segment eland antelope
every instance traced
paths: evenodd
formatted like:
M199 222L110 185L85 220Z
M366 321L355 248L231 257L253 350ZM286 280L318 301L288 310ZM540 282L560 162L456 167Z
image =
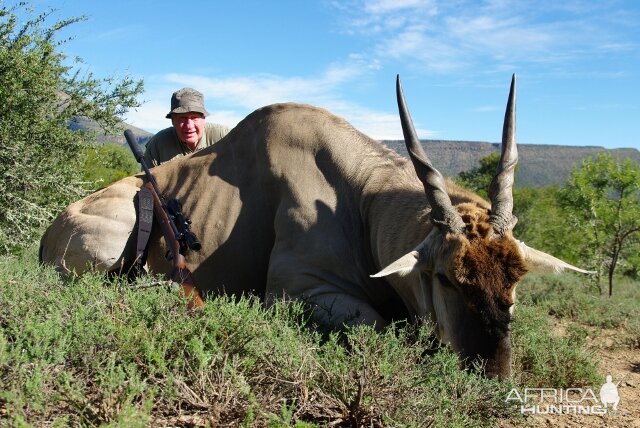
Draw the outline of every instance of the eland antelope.
M432 164L417 138L398 79L396 86L400 117L410 162L321 108L290 103L269 105L251 113L217 144L194 154L153 168L154 177L167 197L181 200L184 214L193 221L192 230L200 238L202 250L186 254L187 264L204 296L225 293L237 295L250 292L261 296L267 304L279 298L300 299L311 308L314 321L332 328L366 323L381 328L396 319L431 319L441 342L447 343L467 361L483 360L486 376L508 376L511 356L510 326L517 284L528 270L539 270L587 272L519 242L512 234L514 223L512 190L517 154L515 139L515 76L506 107L500 164L489 190L490 203L444 179ZM115 183L70 205L51 225L41 239L41 260L58 266L58 270L80 274L91 268L114 272L131 263L135 255L136 213L134 198L145 179L140 174ZM166 245L156 229L149 243L148 268L155 273L168 274L172 265L165 259Z

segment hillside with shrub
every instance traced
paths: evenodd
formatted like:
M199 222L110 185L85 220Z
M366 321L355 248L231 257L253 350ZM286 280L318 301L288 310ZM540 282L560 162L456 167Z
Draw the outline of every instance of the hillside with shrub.
M103 144L116 144L126 146L126 141L123 134L124 130L131 129L136 137L138 144L146 144L153 134L145 130L123 122L119 122L114 130L105 131L98 122L87 117L81 116L76 116L71 119L68 126L71 130L75 131L90 132L95 134L95 142Z
M631 158L640 164L640 150L632 148L607 149L600 147L523 144L518 144L519 168L516 177L516 187L558 185L564 184L568 178L572 168L587 158L602 153L609 153L616 158L622 159ZM467 171L477 167L481 159L493 153L500 153L500 143L434 140L421 140L426 151L432 162L445 176L456 177L463 171ZM403 140L382 140L383 144L406 157L406 150Z

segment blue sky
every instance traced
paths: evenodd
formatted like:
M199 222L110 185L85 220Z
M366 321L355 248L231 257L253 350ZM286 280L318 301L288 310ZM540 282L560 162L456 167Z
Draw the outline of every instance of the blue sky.
M54 19L85 15L88 20L71 26L65 34L74 38L63 47L67 55L82 57L86 69L101 77L130 75L145 82L144 105L126 115L125 121L153 132L170 125L165 117L172 91L188 85L204 92L211 120L232 126L256 108L275 102L295 101L321 106L344 118L368 135L380 139L401 139L401 133L395 101L394 80L399 72L410 109L421 138L499 142L508 88L512 72L518 77L518 143L640 148L640 0L592 0L534 1L500 0L328 0L162 1L34 0L29 3L39 11L55 7Z

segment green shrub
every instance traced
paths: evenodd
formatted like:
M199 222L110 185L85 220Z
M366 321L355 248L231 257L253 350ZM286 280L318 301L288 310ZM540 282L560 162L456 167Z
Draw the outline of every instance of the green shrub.
M516 314L513 324L513 345L514 351L513 360L516 383L528 387L551 387L558 388L577 387L596 384L600 379L597 371L598 367L592 356L584 347L584 336L578 332L562 337L553 331L553 326L545 312L537 308L524 305L519 305L516 310Z
M640 288L638 282L628 278L618 277L618 292L611 297L600 294L589 278L581 275L570 274L556 275L548 275L528 275L519 287L519 299L523 304L536 306L546 313L562 320L569 321L597 329L597 334L603 329L619 329L615 332L608 332L612 337L614 346L626 346L637 347L640 335L640 317L638 317L637 303L640 299Z
M323 426L329 423L419 427L431 421L436 426L489 426L495 419L513 414L503 401L509 386L461 369L457 356L445 348L430 356L424 351L432 346L429 327L393 327L380 334L367 326L325 336L304 326L305 311L300 304L281 302L266 310L256 298L234 299L222 296L208 301L202 314L188 314L184 300L166 283L148 277L132 285L94 273L62 282L51 268L37 267L33 248L30 256L0 258L0 300L5 303L0 307L0 391L0 424L100 425L105 424L134 426L192 424L296 426Z
M120 179L140 172L140 167L130 150L126 147L111 143L104 144L91 144L84 148L85 158L83 168L83 178L87 183L91 183L94 188L104 187Z
M26 2L12 7L0 6L0 103L4 111L0 123L0 206L0 254L15 253L38 237L41 229L67 204L83 195L92 187L83 180L82 171L84 160L83 144L93 140L91 134L71 131L68 127L71 117L84 116L94 119L106 130L113 129L119 121L119 116L132 107L137 106L136 97L142 90L142 82L135 82L128 78L117 80L113 78L97 79L93 75L65 65L65 56L61 49L65 41L56 41L57 34L83 19L73 18L50 23L51 10L35 16Z
M523 283L513 325L513 379L507 382L484 379L472 370L461 370L459 358L447 348L435 348L430 326L392 326L380 333L366 326L323 335L307 326L305 309L299 304L279 302L266 310L255 297L209 299L201 313L189 314L184 300L170 284L149 276L131 284L96 273L62 282L51 268L37 266L34 247L18 257L0 257L0 325L0 425L96 425L145 426L153 425L322 426L333 423L349 426L492 426L505 417L519 424L518 409L504 401L511 387L575 387L598 384L597 366L585 346L585 329L569 326L563 336L554 333L547 304L562 287L552 279L576 285L574 277L533 277L532 283ZM557 291L542 291L548 282Z

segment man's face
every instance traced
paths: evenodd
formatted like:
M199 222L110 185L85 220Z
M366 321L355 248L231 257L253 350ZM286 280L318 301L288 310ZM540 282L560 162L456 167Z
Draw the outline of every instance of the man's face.
M202 137L205 127L205 118L202 113L194 112L190 112L186 113L172 113L172 122L179 139L187 145L191 150L195 149L198 142Z

